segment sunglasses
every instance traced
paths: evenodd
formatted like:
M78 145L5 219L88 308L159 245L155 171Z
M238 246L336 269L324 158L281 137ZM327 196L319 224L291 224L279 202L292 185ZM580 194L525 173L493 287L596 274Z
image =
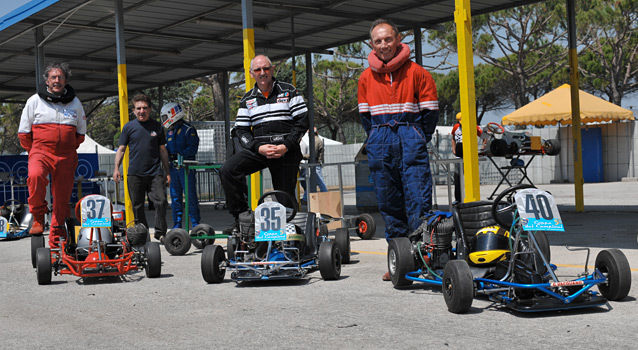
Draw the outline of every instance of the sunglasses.
M265 73L269 72L272 68L271 66L269 66L265 67L257 68L253 69L254 74L255 73L258 73L263 70L264 74Z

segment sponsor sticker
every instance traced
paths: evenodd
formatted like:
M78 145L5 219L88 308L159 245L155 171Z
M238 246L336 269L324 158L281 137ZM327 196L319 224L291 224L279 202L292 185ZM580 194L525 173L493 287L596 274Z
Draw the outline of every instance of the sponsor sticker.
M77 118L77 114L76 110L72 109L63 109L63 116L65 119L69 119L76 120Z
M254 99L247 100L246 103L247 107L249 110L255 107L257 107L257 102L256 98L252 98Z

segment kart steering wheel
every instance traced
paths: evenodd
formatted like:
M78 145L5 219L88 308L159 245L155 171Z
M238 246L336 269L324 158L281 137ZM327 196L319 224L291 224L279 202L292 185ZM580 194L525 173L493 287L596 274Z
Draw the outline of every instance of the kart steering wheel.
M517 191L529 188L536 188L535 186L528 184L520 184L509 188L500 193L495 199L492 205L491 212L494 219L500 226L506 229L510 228L512 224L512 221L507 221L502 217L507 213L512 212L516 205L514 198L516 191Z
M502 134L506 131L505 130L503 126L499 124L494 122L491 122L486 125L487 133L500 135Z
M8 199L2 206L6 208L12 212L21 212L24 207L24 204L20 201L16 199Z
M274 201L276 201L280 203L286 207L287 218L286 221L289 222L294 218L298 210L297 203L293 197L289 193L279 190L275 190L264 193L258 200L258 205L263 203L267 197L274 197ZM286 204L292 204L292 207L290 207ZM283 196L283 201L282 198L278 196Z

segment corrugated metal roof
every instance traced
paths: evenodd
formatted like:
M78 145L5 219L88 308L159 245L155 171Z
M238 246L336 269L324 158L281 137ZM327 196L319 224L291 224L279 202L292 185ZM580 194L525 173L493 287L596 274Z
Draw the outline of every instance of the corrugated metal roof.
M243 70L242 14L240 0L123 0L128 89L134 91L228 70ZM26 17L0 30L0 101L24 101L35 92L35 44L34 27L43 26L46 60L63 60L70 64L73 74L70 83L83 101L117 95L117 66L115 38L114 0L35 0L49 6L34 13L23 12ZM273 59L290 56L292 43L291 16L294 16L295 49L298 54L308 52L322 52L340 45L367 39L370 22L379 17L389 18L403 29L419 27L427 28L453 20L454 0L319 0L263 1L257 0L252 2L256 52L268 54ZM527 4L534 1L477 0L471 2L473 15ZM0 22L9 24L7 14Z

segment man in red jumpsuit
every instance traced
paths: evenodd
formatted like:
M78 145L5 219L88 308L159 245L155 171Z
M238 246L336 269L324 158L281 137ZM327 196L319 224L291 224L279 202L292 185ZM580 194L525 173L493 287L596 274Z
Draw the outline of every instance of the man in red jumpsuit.
M51 189L53 200L53 207L49 243L51 247L57 247L60 238L66 238L67 234L64 223L70 212L69 201L72 193L74 177L78 162L78 156L76 150L84 140L86 131L86 117L82 105L71 86L67 85L69 72L67 64L51 63L45 70L45 83L39 87L39 91L28 99L22 113L18 134L22 147L28 151L28 173L29 209L33 216L33 223L29 234L38 235L44 232L44 216L47 212L46 189L49 182L47 177L51 174Z
M360 76L358 87L358 104L361 122L368 136L366 147L370 171L374 184L380 212L385 221L386 241L398 237L406 237L421 225L423 216L432 208L432 184L427 145L436 127L439 115L436 85L430 73L420 66L410 60L410 48L401 42L401 36L394 24L382 18L372 23L370 32L372 51L368 57L369 67ZM390 273L385 273L382 280L390 280Z

